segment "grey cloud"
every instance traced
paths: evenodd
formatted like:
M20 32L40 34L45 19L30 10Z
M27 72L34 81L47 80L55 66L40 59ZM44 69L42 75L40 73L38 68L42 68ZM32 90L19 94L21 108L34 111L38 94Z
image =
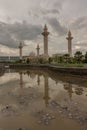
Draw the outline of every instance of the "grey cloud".
M67 29L64 25L63 27L60 22L55 18L49 18L48 21L49 25L50 24L54 31L55 31L59 34L58 35L62 36L66 34L67 33Z
M84 54L87 50L87 47L83 46L75 46L73 49L73 53L75 53L77 51L82 51Z
M0 44L12 47L17 47L17 43L16 43L14 39L13 41L11 34L7 31L6 26L6 24L4 23L0 23Z
M79 29L84 28L87 26L87 17L79 17L72 23L72 27L75 29Z
M24 40L33 40L37 38L40 34L42 30L42 27L40 25L36 25L28 24L24 22L25 23L17 23L10 25L7 27L10 33L13 33L17 39Z
M75 43L75 45L85 47L87 47L87 40L81 40L83 41L79 41Z
M44 19L44 16L47 16L52 15L50 16L57 14L59 14L60 13L58 9L48 9L38 8L40 9L36 9L38 10L36 11L29 10L28 13L29 16L38 17L38 18L42 16Z
M41 9L42 14L46 15L49 14L59 14L59 10L57 9L45 9L43 10Z
M48 16L48 18L50 14L51 18L53 14L55 17L56 14L60 14L60 12L62 8L62 2L58 1L60 0L55 0L51 2L50 1L50 0L45 1L43 0L39 3L41 4L35 7L36 8L32 8L30 9L29 7L28 15L31 16L35 17L33 16L37 17L41 17L42 18L43 17L44 19L44 16Z
M0 23L0 44L15 48L18 47L19 42L18 44L17 42L23 40L21 41L28 40L33 40L37 39L39 35L40 35L42 31L42 27L38 25L27 24L26 22L21 22L23 23L18 23L10 24Z
M87 16L87 1L85 0L52 0L54 1L46 0L4 0L0 0L0 20L7 22L8 23L0 23L0 44L6 45L7 46L17 48L19 43L16 41L23 40L30 40L32 45L32 40L35 40L40 38L41 37L40 35L43 29L42 28L39 24L42 25L46 23L46 21L48 25L52 27L52 33L54 34L53 37L50 34L49 38L50 42L54 43L55 42L56 43L58 39L60 44L59 45L57 49L57 44L55 44L54 49L55 50L59 49L60 52L60 50L62 51L61 47L66 47L63 43L62 41L66 42L65 40L65 36L61 38L61 36L63 36L65 33L67 36L67 28L63 25L59 21L63 20L63 23L67 24L68 23L69 24L71 29L76 31L77 30L78 32L77 39L81 40L84 35L86 35L87 31L87 18L83 16ZM24 22L11 24L9 23L13 23L15 21L22 21L25 20L29 23ZM83 42L84 43L79 44L79 45L83 46L82 45L86 47L87 44ZM70 26L71 21L76 18L76 20ZM59 20L56 18L57 16L59 19ZM39 25L34 25L34 24L38 24ZM58 34L60 37L57 37ZM52 39L50 39L51 36L52 38ZM51 40L54 39L54 41L53 41ZM53 45L54 44L50 45L53 46Z
M53 3L53 7L56 8L58 8L60 11L62 9L63 3L64 0L60 0L62 1L56 1Z

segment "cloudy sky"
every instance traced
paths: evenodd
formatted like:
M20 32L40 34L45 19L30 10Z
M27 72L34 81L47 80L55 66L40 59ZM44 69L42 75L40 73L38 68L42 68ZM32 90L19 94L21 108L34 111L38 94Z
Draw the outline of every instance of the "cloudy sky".
M24 44L23 53L23 55L28 55L32 51L36 52L36 48L37 44L40 44L40 53L43 53L43 38L41 34L43 30L44 24L47 24L49 32L50 32L49 39L49 54L60 53L67 53L67 42L66 37L69 29L70 29L74 38L73 41L73 53L78 50L82 51L85 53L87 50L87 1L85 0L52 0L54 1L48 0L0 0L0 55L18 55L18 47L21 40Z

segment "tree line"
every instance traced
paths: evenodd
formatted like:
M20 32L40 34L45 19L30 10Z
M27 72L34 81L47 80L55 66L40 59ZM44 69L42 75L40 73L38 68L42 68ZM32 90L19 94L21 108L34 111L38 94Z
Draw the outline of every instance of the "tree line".
M79 63L77 64L82 63L87 63L87 52L83 55L84 54L80 51L76 51L78 52L75 52L74 56L71 57L69 54L65 54L61 56L57 56L57 55L53 57L49 57L48 62L50 63L54 62L55 63Z

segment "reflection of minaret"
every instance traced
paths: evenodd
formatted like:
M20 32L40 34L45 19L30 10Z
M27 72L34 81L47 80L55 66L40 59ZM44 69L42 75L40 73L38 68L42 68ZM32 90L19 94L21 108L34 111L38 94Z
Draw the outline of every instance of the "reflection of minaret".
M40 48L38 43L36 50L37 48L37 57L39 57L39 52Z
M48 77L46 75L44 78L44 97L43 98L45 101L46 107L49 103L49 98L50 100L49 94L49 90L48 81Z
M40 76L38 74L37 79L38 87L40 84Z
M72 88L72 84L68 83L69 84L64 84L64 89L67 90L68 93L71 100L73 91Z
M47 59L48 57L48 36L49 34L47 26L45 24L44 28L44 32L43 30L42 34L44 37L44 55Z
M68 33L68 37L66 38L68 41L68 53L71 57L72 55L72 40L73 38L70 31Z
M18 73L20 74L20 88L23 88L23 73L22 72Z
M22 60L22 50L23 46L21 42L20 43L19 48L19 52L20 60Z
M55 83L58 84L58 80L56 80Z
M27 73L27 74L29 78L30 73L28 70Z

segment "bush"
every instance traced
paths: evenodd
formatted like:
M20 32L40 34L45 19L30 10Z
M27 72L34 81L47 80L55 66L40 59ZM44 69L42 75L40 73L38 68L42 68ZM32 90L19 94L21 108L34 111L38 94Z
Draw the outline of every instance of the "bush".
M53 61L51 57L49 57L48 62L49 64Z
M28 57L26 62L27 62L28 65L30 63L30 59Z

